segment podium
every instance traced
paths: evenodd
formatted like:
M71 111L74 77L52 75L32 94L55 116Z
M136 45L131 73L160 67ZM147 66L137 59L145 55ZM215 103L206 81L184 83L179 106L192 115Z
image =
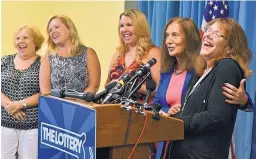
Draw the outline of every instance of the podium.
M39 100L39 158L47 158L44 154L52 154L47 151L47 146L54 149L55 152L51 157L58 154L58 150L63 153L61 158L66 158L63 156L68 156L72 158L95 158L95 148L106 148L106 154L99 155L105 157L102 159L120 159L122 155L124 159L127 159L131 152L131 151L138 139L142 130L146 116L136 113L136 109L129 111L121 108L119 104L106 104L104 105L89 103L79 99L69 98L62 99L49 96L45 97L41 96ZM150 112L147 112L147 119L145 128L142 136L132 156L132 159L145 159L149 157L149 145L156 141L177 140L184 139L184 124L181 120L174 118L161 116L159 121L152 119L154 113ZM60 107L64 107L69 104L75 107L76 111L82 116L82 111L87 110L92 112L84 112L89 116L85 119L89 124L83 124L86 130L85 133L75 133L71 130L66 130L68 124L71 129L77 126L70 126L70 120L67 125L64 120L70 115L62 115L63 123L58 126L52 126L50 127L46 125L49 121L46 116L47 116L46 105L48 105L49 109ZM79 145L78 143L84 143L91 146L89 146L89 151L85 145L83 148L84 155L77 154L79 149L73 145ZM68 134L66 136L76 135L68 141L78 144L69 145L69 148L64 143L64 134ZM58 119L61 112L57 110L55 111L50 111L50 118ZM126 133L129 119L130 121L130 126L126 145L123 145L125 140ZM74 119L72 119L72 123L76 123L75 119L77 119L81 126L83 120L79 120L78 115L75 115ZM90 119L95 119L95 122L88 122L87 120L90 115ZM51 128L54 133L55 137L48 133ZM90 125L90 131L88 131L86 125ZM64 145L63 150L59 145ZM71 115L74 109L69 111ZM94 142L96 137L96 147ZM92 124L96 124L93 128ZM93 135L94 132L97 136ZM75 140L77 135L77 141ZM53 144L49 143L52 141ZM48 140L43 141L44 139Z

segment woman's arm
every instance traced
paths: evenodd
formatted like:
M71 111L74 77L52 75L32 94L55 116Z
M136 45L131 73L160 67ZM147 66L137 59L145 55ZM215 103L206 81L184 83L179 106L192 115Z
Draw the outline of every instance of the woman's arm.
M51 90L50 73L50 63L49 58L47 53L42 59L41 62L39 76L39 80L40 90L42 95L49 94Z
M9 55L1 57L1 71L3 72L8 66L8 64L10 60L9 60L11 55ZM3 106L5 108L9 103L10 101L11 103L11 99L6 96L6 95L1 92L1 106Z
M160 60L161 52L159 48L157 47L152 48L149 52L149 56L147 57L147 61L144 62L146 63L153 58L155 58L157 60L156 64L152 66L150 70L152 79L155 81L157 86L158 86L160 77ZM144 94L146 94L147 90L146 91L146 86L144 83L138 92ZM156 90L151 93L151 96L154 96L156 91Z
M11 98L10 100L6 95L1 92L1 106L5 107L4 108L8 106L8 104L11 102Z
M86 92L96 93L98 90L100 85L101 73L101 69L100 65L99 60L96 53L92 48L88 48L87 53L86 60L87 64L88 76L88 87L86 88L85 89Z

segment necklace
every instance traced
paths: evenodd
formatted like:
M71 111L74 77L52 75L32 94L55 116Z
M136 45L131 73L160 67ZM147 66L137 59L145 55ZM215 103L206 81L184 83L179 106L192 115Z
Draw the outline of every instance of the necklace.
M183 73L184 71L185 70L179 71L176 70L176 65L174 68L174 73L175 75L179 75Z

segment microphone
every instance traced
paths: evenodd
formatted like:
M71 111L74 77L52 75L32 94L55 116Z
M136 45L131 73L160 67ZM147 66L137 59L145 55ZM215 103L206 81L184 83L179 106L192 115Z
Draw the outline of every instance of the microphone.
M130 80L130 75L127 73L126 73L122 76L121 80L116 83L115 87L111 89L105 98L102 102L102 104L106 104L108 101L109 103L109 101L113 95L113 94L117 94L121 95L124 91L125 90L124 86L126 82Z
M149 79L146 83L146 88L147 90L145 99L144 104L137 103L136 108L138 108L138 110L136 112L140 114L144 114L146 113L142 110L146 109L144 110L150 110L151 108L152 107L148 105L149 100L151 92L155 90L156 88L156 83L153 79Z
M51 95L57 97L62 98L67 97L71 97L80 99L90 102L94 100L94 94L89 92L81 93L73 91L74 92L67 92L66 90L52 89L51 91Z
M135 78L140 77L148 73L149 71L150 73L150 69L155 63L156 65L157 60L154 58L152 58L152 59L148 61L149 62L144 65L141 65L137 70L135 73L135 74L130 81L134 80Z
M146 88L147 90L145 99L145 103L146 105L149 101L150 95L156 88L156 82L152 79L151 79L147 81L146 84Z
M117 82L116 83L115 87L111 89L109 93L114 93L118 90L122 91L123 89L123 87L127 81L129 81L131 77L128 73L126 73L120 78L122 79Z
M116 81L110 83L104 88L106 89L101 92L95 95L94 100L95 101L97 101L104 97L106 95L107 95L108 92L113 88L114 88L117 83Z
M148 60L148 63L144 64L146 65L143 65L137 69L136 74L135 72L135 76L137 73L139 77L140 76L144 75L151 70L149 69L158 61L154 58L152 58L149 62Z

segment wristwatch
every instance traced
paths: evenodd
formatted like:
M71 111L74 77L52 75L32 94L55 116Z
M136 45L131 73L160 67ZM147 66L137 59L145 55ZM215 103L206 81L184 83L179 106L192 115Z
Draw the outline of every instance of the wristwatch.
M22 103L22 106L26 109L27 108L27 104L24 100Z

